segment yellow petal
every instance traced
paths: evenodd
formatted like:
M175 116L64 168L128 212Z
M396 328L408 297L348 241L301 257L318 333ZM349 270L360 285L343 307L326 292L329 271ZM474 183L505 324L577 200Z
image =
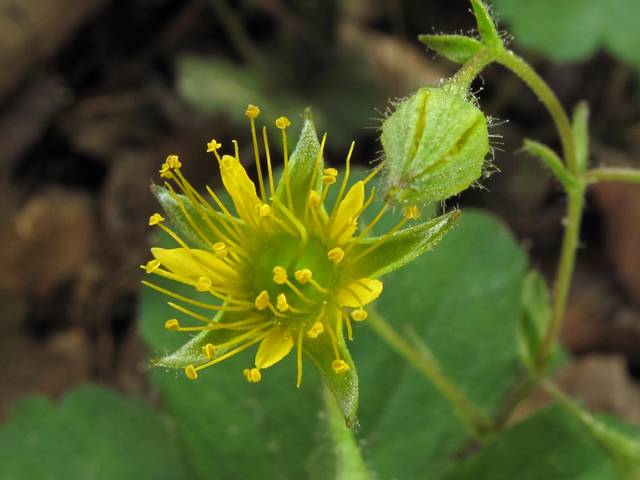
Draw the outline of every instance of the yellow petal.
M349 284L341 289L338 294L338 303L342 306L357 308L367 304L375 299L381 294L383 287L382 283L378 280L366 278L363 278Z
M246 222L248 226L256 228L260 223L260 211L256 211L256 205L263 205L262 200L257 196L255 184L249 177L240 162L234 156L224 155L220 164L220 169L221 175L225 188L232 198L239 216Z
M183 248L170 249L156 248L152 248L151 253L163 266L176 275L197 282L203 277L211 278L212 284L219 285L224 284L224 280L233 280L238 278L238 274L223 261L211 253L206 251L195 249L188 250Z
M346 243L351 237L355 231L355 226L357 219L356 213L363 207L365 196L364 182L360 181L353 185L339 205L336 217L331 229L330 236L334 240L336 244L340 245Z
M294 343L291 333L285 335L286 329L283 325L279 325L272 328L270 332L261 343L255 358L255 364L258 369L264 369L269 367L283 359L290 351L293 347Z

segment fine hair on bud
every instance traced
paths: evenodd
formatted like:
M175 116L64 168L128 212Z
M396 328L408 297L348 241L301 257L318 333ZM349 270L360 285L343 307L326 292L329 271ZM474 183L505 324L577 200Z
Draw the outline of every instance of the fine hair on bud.
M485 159L490 150L487 118L478 107L474 99L469 97L467 92L454 83L445 83L438 87L423 87L411 96L395 105L395 110L383 121L381 139L384 151L385 173L383 181L387 201L392 205L409 206L444 200L468 188L483 175Z

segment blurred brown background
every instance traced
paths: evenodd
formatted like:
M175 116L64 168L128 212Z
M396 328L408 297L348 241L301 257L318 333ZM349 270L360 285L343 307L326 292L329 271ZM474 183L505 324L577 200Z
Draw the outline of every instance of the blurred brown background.
M146 220L157 209L148 187L168 153L189 160L188 175L215 186L214 167L205 155L205 144L213 137L227 143L236 137L243 148L249 145L249 129L241 120L247 103L267 104L274 118L312 104L321 131L329 131L328 158L343 159L350 138L357 141L356 161L364 164L381 156L375 128L389 101L455 72L456 66L442 58L433 58L415 38L421 33L467 31L475 25L466 0L435 1L361 0L349 1L213 0L0 0L0 367L0 419L11 402L28 391L57 395L77 382L98 381L121 391L153 396L145 380L145 351L135 324L141 265L149 259L150 230ZM640 185L600 184L590 191L582 236L583 242L562 339L579 357L559 378L565 387L594 406L640 423L640 389L628 375L640 375ZM490 209L506 221L531 255L531 263L552 280L557 257L566 202L557 184L537 161L518 151L525 136L559 147L552 123L533 95L511 74L492 66L475 85L483 110L498 119L495 164L500 171L484 182L486 188L471 190L449 203ZM532 52L520 51L542 74L568 109L584 98L592 108L592 165L640 166L640 122L636 72L602 51L582 64L557 65Z

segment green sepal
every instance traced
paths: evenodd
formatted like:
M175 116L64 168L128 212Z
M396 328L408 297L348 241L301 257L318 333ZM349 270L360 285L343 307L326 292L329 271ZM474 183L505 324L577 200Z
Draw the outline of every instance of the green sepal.
M478 28L478 32L485 44L490 46L503 45L503 42L496 28L495 22L489 11L489 7L481 0L471 0L472 5L476 18Z
M396 232L377 248L360 259L349 269L349 275L355 278L376 278L393 271L410 262L423 253L434 247L455 224L460 217L461 213L458 209L419 225ZM354 248L350 256L355 256L380 240L382 237L363 238Z
M301 133L295 148L288 162L289 180L294 211L298 218L304 211L305 203L311 180L320 150L320 145L315 127L313 122L310 108L306 108L304 114L304 122ZM287 195L284 169L276 188L276 196L285 206L289 207ZM325 161L321 157L313 188L321 194L322 183L321 179Z
M572 130L574 139L577 163L578 170L578 174L582 174L587 170L588 164L589 140L588 122L589 118L589 111L588 104L582 100L576 107L573 114L572 125Z
M419 40L437 53L454 62L462 64L467 62L485 47L483 43L473 38L459 35L419 35Z
M200 248L209 250L209 247L185 215L177 200L169 190L161 186L153 185L151 190L163 209L180 232L192 242ZM213 243L221 240L212 231L188 197L178 194L177 196L180 201L198 229ZM227 229L218 218L237 223L243 231L247 231L246 224L241 219L235 218L231 221L223 212L218 212L216 216L212 213L202 205L202 209L216 228L226 235L230 235Z
M177 350L163 357L157 358L150 361L151 366L178 369L182 369L190 365L197 366L205 363L209 361L203 354L202 348L209 343L215 345L219 345L227 342L239 335L246 333L245 331L222 329L204 330L190 340ZM247 317L247 312L219 312L212 320L219 323L229 323L242 320ZM256 334L237 344L216 349L216 357L219 357L249 341L262 332L257 332ZM176 335L183 335L188 339L188 332L175 332Z
M546 284L540 273L532 269L524 278L521 302L521 311L516 334L518 352L524 364L533 372L536 368L536 358L545 333L551 320L552 313Z
M339 357L351 367L346 372L336 373L332 367L332 363L335 359L335 354L329 332L325 331L315 339L309 339L303 342L303 352L316 368L325 384L339 403L347 428L355 424L359 398L358 377L354 362L347 348L341 326L343 322L338 322L339 329L335 332L338 342ZM336 309L335 316L341 314Z
M568 190L577 185L578 181L574 175L567 169L560 158L552 149L541 143L525 138L523 146L524 150L538 157L544 162L563 185Z

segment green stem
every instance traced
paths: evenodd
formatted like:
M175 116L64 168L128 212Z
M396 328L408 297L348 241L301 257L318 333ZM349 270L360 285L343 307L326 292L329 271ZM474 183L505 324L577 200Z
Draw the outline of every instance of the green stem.
M594 183L602 181L611 181L640 183L640 170L627 168L595 168L597 169L592 169L586 172L582 175L582 179L588 183Z
M565 160L569 171L575 175L578 173L578 164L571 124L569 119L554 93L529 64L509 50L503 49L496 56L495 61L503 65L512 71L522 79L535 93L546 107L553 119L558 130L562 144Z
M501 431L521 401L525 399L531 391L536 385L535 379L527 372L526 376L522 378L516 386L512 389L494 417L494 427L496 431Z
M548 328L537 355L535 362L537 373L543 373L549 352L557 340L565 311L579 243L579 236L583 210L585 185L580 184L568 190L568 212L565 223L565 230L559 264L554 287L554 297L552 311L552 317Z
M369 308L367 322L385 342L422 372L449 401L472 435L479 439L483 439L493 431L492 423L482 414L474 406L448 377L443 372L432 355L428 351L419 351L397 333L375 309Z
M337 480L371 480L353 435L355 429L345 427L344 417L341 409L337 401L334 396L328 388L324 386L323 391L323 395L327 411L329 427L336 455L337 471L335 478Z
M500 49L487 46L481 51L464 64L450 80L449 84L460 86L460 93L466 96L471 83L479 74L484 68L495 60Z

